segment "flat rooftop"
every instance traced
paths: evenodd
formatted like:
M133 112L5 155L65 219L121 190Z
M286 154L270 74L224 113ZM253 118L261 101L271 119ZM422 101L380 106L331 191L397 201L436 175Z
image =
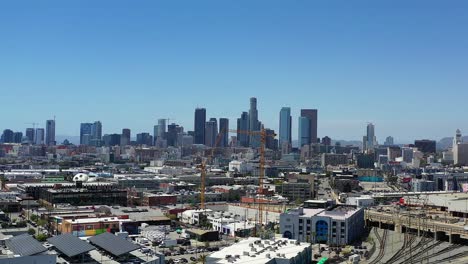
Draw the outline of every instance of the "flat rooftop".
M319 214L317 215L320 216L331 217L338 220L344 220L351 217L356 213L362 209L351 206L341 205L335 207L330 210L325 210Z
M306 243L298 243L297 245L295 240L284 239L268 240L262 240L258 238L251 237L241 241L231 246L223 248L219 251L210 254L207 258L207 263L228 264L233 263L232 260L235 260L235 263L241 263L258 264L271 263L272 259L287 260L293 258L308 248L310 248L310 244ZM289 263L289 261L285 261L285 263Z

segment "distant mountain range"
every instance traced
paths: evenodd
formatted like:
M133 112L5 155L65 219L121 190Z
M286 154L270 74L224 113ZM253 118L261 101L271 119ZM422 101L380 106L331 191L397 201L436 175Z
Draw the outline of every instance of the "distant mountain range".
M452 147L453 141L453 137L445 137L447 138L442 138L438 143L437 141L437 146L436 146L438 150L445 150ZM463 142L468 142L468 136L463 136L465 137L462 137Z

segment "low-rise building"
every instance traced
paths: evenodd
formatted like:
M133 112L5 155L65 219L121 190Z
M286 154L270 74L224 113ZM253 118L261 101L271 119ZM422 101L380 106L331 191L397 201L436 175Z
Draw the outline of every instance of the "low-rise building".
M142 201L142 205L145 206L156 206L169 205L173 205L177 204L177 197L176 195L162 194L158 194L144 193Z
M312 209L298 208L287 212L280 215L280 231L283 237L298 240L302 242L321 243L343 245L350 244L361 237L364 227L364 209L343 205L339 205L328 209Z
M262 264L310 264L312 257L312 250L310 244L288 239L264 240L254 237L250 237L231 246L223 248L222 249L207 256L206 261L207 264L220 264L239 263Z
M210 213L213 211L210 209L200 209L198 210L187 210L181 213L180 216L180 220L184 223L188 224L193 225L199 224L204 214Z
M348 197L345 204L358 207L369 207L374 205L374 201L375 202L373 197L368 195L361 195L363 196L353 197Z

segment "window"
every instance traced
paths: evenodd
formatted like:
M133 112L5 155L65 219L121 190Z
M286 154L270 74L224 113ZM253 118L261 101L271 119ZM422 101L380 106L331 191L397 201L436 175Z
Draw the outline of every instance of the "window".
M299 223L302 224L303 223L303 219L299 219Z

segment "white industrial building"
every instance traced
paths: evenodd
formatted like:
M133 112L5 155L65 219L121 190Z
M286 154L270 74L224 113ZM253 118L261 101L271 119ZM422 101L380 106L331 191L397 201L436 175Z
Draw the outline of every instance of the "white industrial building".
M234 160L229 163L229 171L232 172L240 173L244 174L245 173L252 172L253 170L253 166L249 163L244 161Z
M362 195L364 196L352 197L348 197L345 204L358 207L365 207L363 208L369 207L374 205L374 198L368 195Z
M219 251L213 253L207 256L205 264L223 264L238 263L261 264L310 264L312 257L312 251L310 243L301 243L295 240L286 239L266 240L262 240L258 238L250 237L231 246L223 248Z
M201 219L200 215L201 215L213 212L212 211L211 209L201 209L197 210L188 210L181 213L180 214L180 220L184 223L192 225L195 225L200 223L200 219Z
M319 208L299 208L290 210L280 215L280 232L284 237L298 240L303 242L320 243L343 245L349 244L361 237L364 227L364 209L346 205L338 205L327 209Z

